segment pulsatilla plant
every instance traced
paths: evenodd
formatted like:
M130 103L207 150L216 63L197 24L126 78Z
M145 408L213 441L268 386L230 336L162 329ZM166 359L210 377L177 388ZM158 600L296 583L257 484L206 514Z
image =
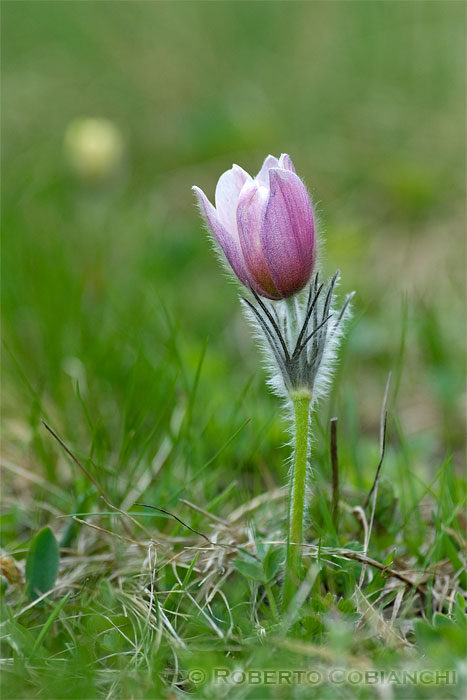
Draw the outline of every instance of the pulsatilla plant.
M338 271L328 282L321 282L316 266L317 246L313 209L306 187L296 173L290 157L284 154L278 159L269 155L254 179L237 164L220 176L215 193L215 208L199 187L194 187L200 209L217 251L249 293L240 299L244 310L263 348L270 384L275 392L284 399L293 417L293 464L290 474L290 493L287 550L283 595L284 609L290 604L302 574L300 546L303 540L304 516L310 476L310 413L317 401L326 393L344 324L350 315L350 301L353 294L348 295L340 308L336 307L334 294L339 275Z

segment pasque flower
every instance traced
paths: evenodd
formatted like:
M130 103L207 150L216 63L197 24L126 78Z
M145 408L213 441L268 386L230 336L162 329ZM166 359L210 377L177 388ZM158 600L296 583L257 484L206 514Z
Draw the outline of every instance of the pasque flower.
M300 546L303 540L306 503L310 478L310 411L327 391L345 323L349 317L352 294L348 294L340 310L335 302L335 290L339 275L338 271L328 282L321 282L318 270L312 277L316 254L316 244L313 212L306 188L295 172L291 159L284 153L279 159L268 155L257 177L253 178L236 164L222 175L217 184L214 207L200 189L195 187L199 205L207 223L237 277L252 292L241 298L243 307L263 347L271 386L293 410L292 444L294 449L293 464L290 474L290 491L287 548L282 602L284 609L288 608L303 577Z
M294 166L289 156L283 153L279 159L269 155L265 160L259 173L253 178L239 166L235 165L220 177L216 187L214 207L200 188L194 187L202 214L238 279L261 296L274 300L286 298L303 289L310 279L316 256L316 243L313 212L308 193L301 179L296 175Z

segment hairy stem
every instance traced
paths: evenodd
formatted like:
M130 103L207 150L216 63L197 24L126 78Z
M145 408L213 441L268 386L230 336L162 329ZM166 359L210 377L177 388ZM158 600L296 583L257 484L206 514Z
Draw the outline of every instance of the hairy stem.
M295 423L295 450L293 471L291 483L289 511L289 526L283 598L283 610L287 609L294 595L301 580L301 545L303 537L303 529L306 483L310 403L310 398L301 396L293 399Z

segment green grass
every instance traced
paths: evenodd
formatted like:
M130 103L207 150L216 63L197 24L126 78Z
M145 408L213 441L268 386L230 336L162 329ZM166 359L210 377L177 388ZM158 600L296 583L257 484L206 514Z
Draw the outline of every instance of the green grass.
M2 485L1 540L3 573L17 563L17 585L1 578L1 645L2 695L6 698L212 698L373 698L381 691L361 683L213 685L212 670L332 670L457 671L456 684L394 684L388 698L464 698L465 491L464 467L465 339L465 197L465 6L458 2L412 2L317 2L3 3ZM189 186L199 184L212 196L218 175L235 161L254 173L267 153L289 152L316 200L324 239L322 263L326 275L341 269L343 293L356 289L355 318L349 330L331 394L314 419L313 463L315 480L305 540L308 575L297 606L288 616L278 616L286 522L287 434L279 402L267 392L259 358L232 286L222 275L203 232ZM68 170L62 141L69 122L84 115L111 118L123 132L127 153L123 169L108 184L79 183ZM53 593L32 605L22 579L31 542L44 526L50 526L60 546L60 566ZM386 446L367 555L374 563L361 562L366 533L361 513L378 465L381 404L389 371L392 375ZM337 416L340 488L339 529L333 527L329 438L331 416ZM45 428L42 419L52 427L91 476L91 481ZM133 504L142 503L171 512L192 530L172 517ZM189 672L202 670L207 681L196 683ZM404 583L395 574L408 577L423 590Z

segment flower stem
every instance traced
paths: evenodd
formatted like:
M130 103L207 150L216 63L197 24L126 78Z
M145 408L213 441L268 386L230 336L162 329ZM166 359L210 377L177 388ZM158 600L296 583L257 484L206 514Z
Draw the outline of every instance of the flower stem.
M293 399L295 423L295 450L293 471L291 484L289 510L289 526L285 575L283 594L283 610L287 609L301 581L301 551L300 547L303 537L303 529L307 466L310 400L308 396L300 396Z

